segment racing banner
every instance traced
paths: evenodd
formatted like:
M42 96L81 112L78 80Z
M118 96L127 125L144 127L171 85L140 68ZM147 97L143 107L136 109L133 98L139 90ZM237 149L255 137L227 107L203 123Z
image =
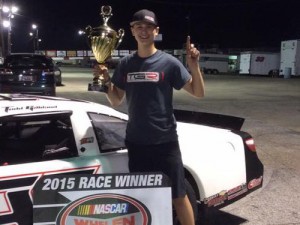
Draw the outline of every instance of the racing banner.
M89 175L85 174L63 175L53 175L42 178L35 186L33 192L33 225L41 225L120 225L172 225L172 208L171 189L169 181L165 175L160 173L124 173L120 174L107 174Z

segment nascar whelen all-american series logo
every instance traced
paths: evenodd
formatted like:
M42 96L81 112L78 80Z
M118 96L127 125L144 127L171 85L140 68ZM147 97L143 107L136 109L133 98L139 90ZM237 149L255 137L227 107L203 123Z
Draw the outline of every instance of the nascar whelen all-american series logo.
M89 224L98 225L151 225L151 216L148 209L144 204L137 200L128 196L116 194L97 194L95 195L88 196L73 202L62 210L57 219L56 224L59 225L65 225L69 224L80 225L91 225Z

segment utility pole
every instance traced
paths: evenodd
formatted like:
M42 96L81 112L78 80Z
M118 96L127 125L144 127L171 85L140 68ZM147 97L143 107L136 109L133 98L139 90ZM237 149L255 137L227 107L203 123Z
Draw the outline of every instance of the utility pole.
M0 13L2 18L1 19L1 23L4 23L2 24L1 25L1 30L2 28L2 26L7 28L7 43L4 55L5 56L11 53L11 46L12 48L11 38L12 26L11 21L14 17L14 14L18 11L18 7L14 6L15 5L7 6L3 5L3 0L0 0L1 2L1 11ZM3 30L2 29L1 35L1 42L4 43L3 36ZM3 19L5 12L7 15L7 19ZM4 47L4 44L3 45Z
M32 24L32 29L36 32L31 32L30 34L33 38L34 52L36 51L39 52L39 44L40 40L39 37L39 33L38 26L36 24Z
M3 0L0 0L0 22L1 20L0 29L0 57L4 57L5 55L5 44L4 40L3 27L3 9L2 11L3 4Z
M38 27L36 30L36 38L35 36L36 42L36 49L38 53L39 51L39 40Z

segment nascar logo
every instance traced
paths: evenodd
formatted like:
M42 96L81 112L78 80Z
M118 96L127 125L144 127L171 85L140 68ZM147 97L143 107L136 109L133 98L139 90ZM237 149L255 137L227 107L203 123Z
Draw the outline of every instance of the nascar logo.
M118 204L104 204L86 205L80 205L78 208L78 215L97 215L111 213L109 214L117 213L121 214L123 213L127 213L129 204L127 203L120 203Z
M79 199L73 202L64 208L57 217L56 224L59 225L114 225L120 224L129 225L151 225L151 216L149 211L147 207L136 199L124 195L116 194L96 194Z

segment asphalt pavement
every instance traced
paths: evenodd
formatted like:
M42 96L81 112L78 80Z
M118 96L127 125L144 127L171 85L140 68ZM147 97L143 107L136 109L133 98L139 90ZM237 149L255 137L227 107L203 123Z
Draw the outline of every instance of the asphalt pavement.
M227 225L247 224L252 225L292 225L300 224L300 136L300 78L294 78L289 79L253 76L240 76L236 75L230 76L219 75L215 76L205 76L206 86L206 95L204 99L200 100L190 100L186 101L185 95L179 94L175 95L175 103L176 107L183 108L189 107L189 109L237 116L245 118L245 123L242 129L250 133L254 138L256 143L258 155L265 167L265 172L263 188L243 199L216 212L212 215L210 224Z

